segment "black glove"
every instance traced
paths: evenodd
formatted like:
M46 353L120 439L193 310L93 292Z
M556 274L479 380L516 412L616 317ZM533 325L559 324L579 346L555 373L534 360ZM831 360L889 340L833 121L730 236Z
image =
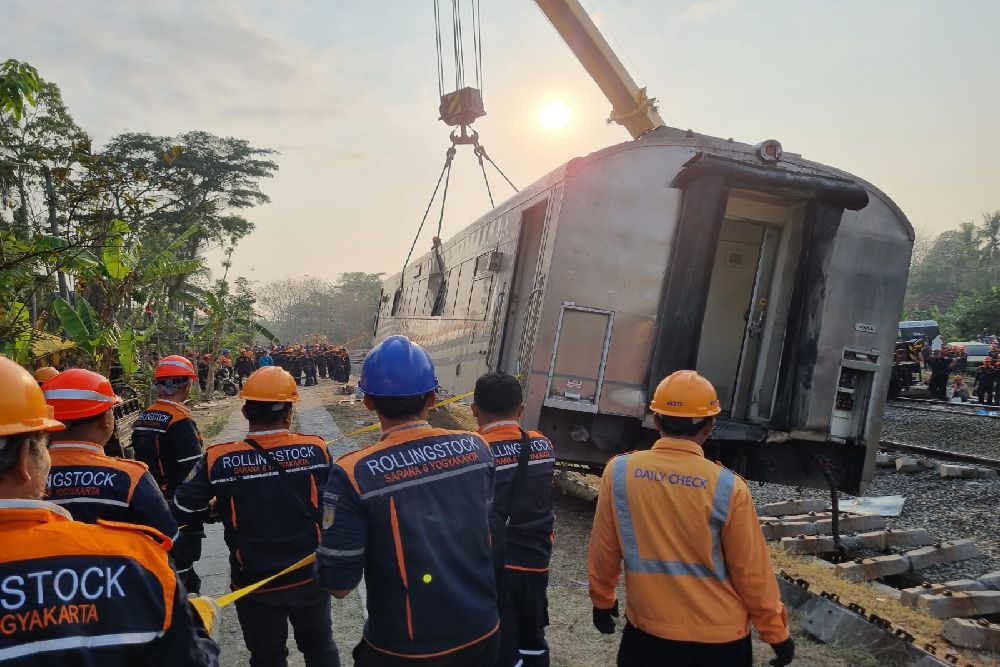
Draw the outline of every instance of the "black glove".
M616 600L613 608L605 609L593 608L593 623L596 629L603 634L614 634L615 630L615 621L612 619L619 616L618 604Z
M783 667L790 664L794 657L794 640L790 637L783 642L776 644L771 644L772 648L777 656L768 663L774 667Z

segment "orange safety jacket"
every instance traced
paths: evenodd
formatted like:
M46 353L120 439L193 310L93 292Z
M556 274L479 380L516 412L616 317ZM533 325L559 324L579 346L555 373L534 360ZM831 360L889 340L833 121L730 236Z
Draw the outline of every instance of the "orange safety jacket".
M639 630L668 640L724 644L747 636L751 620L765 643L779 643L788 638L790 629L747 484L733 472L705 459L701 447L692 441L674 438L660 438L651 450L632 452L610 460L603 475L588 556L590 595L595 607L607 609L615 605L615 590L624 564L626 592L625 616Z
M193 667L218 666L218 647L193 618L184 589L167 561L170 540L152 528L99 520L97 525L72 521L64 508L42 501L0 499L0 665L15 667L66 665L85 667L113 667L131 665L187 665Z
M146 464L167 500L172 498L175 490L187 477L202 455L203 441L189 408L179 403L160 398L138 415L133 426L132 444L136 458Z
M517 421L497 421L482 427L479 432L490 446L496 466L494 494L494 511L502 512L506 507L510 512L505 544L505 568L530 572L548 572L554 539L553 530L555 518L553 510L552 491L555 458L552 444L541 432L528 431L530 451L528 466L518 489L518 498L511 498L521 449L521 431Z
M417 661L451 654L491 637L499 627L495 578L491 551L489 521L494 485L494 461L488 446L478 434L434 428L421 419L384 431L378 444L342 455L330 468L330 477L323 496L323 536L317 553L319 581L333 591L353 589L365 576L368 614L362 639L380 653Z
M75 520L93 523L100 519L150 526L172 539L176 539L178 526L157 484L142 462L106 456L103 447L96 443L53 440L49 447L51 466L47 481L47 500L68 510Z
M177 490L171 502L179 522L208 520L212 498L224 527L224 539L230 550L231 580L234 589L248 585L277 572L315 551L320 539L320 500L329 472L331 460L323 437L278 430L251 432L246 436L256 441L268 456L262 455L244 440L213 445L208 448L188 478ZM302 568L275 579L259 592L273 591L309 583L314 578L310 568ZM282 476L274 467L280 465L286 474Z

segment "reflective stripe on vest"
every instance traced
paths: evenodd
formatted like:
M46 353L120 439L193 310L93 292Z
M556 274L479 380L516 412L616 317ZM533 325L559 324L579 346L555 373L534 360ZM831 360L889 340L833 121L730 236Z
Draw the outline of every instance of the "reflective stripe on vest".
M727 573L721 545L721 534L727 518L735 477L733 473L727 469L722 469L717 480L709 522L712 538L712 565L679 561L665 561L640 558L627 495L627 456L620 456L614 460L612 474L612 486L615 515L617 520L624 553L625 571L706 577L713 577L720 580L726 580Z

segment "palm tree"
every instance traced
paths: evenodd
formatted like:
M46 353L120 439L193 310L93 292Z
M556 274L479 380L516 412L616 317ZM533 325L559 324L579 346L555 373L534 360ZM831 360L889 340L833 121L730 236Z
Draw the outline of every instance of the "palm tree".
M1000 272L1000 210L989 213L984 213L982 223L975 229L975 237L981 257L990 277L992 285L997 285Z

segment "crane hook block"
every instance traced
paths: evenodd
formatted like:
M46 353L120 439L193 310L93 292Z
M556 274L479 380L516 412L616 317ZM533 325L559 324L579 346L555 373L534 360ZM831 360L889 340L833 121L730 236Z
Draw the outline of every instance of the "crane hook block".
M440 109L440 120L451 126L463 126L470 125L478 118L486 115L481 92L478 88L466 87L441 96Z

